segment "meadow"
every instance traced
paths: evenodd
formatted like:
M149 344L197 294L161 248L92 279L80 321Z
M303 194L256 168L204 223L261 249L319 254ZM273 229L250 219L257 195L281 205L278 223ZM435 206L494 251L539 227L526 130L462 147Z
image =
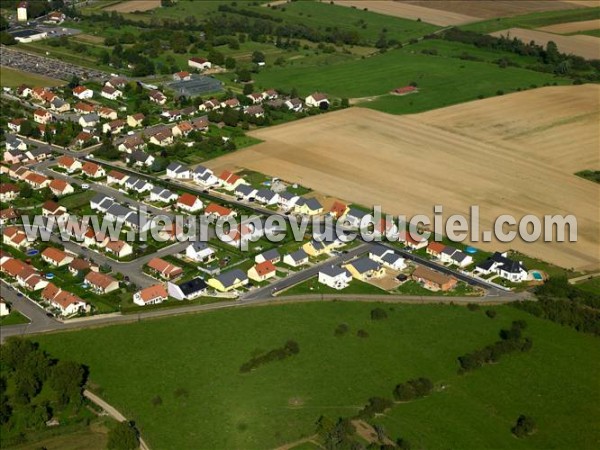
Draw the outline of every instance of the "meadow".
M22 84L27 84L35 86L60 86L65 84L64 81L18 70L2 66L0 69L0 82L1 86L12 87L16 87Z
M600 7L583 8L563 10L536 12L515 17L497 18L461 26L463 29L475 31L482 33L488 33L514 27L532 29L563 23L579 21L586 21L600 18Z
M383 54L359 60L320 67L297 68L292 66L268 69L255 76L257 85L262 88L274 88L288 91L295 87L302 94L307 94L317 91L325 92L333 96L351 98L364 98L368 101L360 105L394 114L415 113L477 99L481 96L486 97L495 96L500 91L507 93L521 89L526 89L533 85L540 86L553 83L564 84L568 81L551 75L514 67L500 68L496 65L485 62L465 61L450 57L428 55L412 53L410 48L390 51ZM407 85L412 82L418 83L419 94L399 97L388 94L392 89ZM450 48L447 43L440 43L443 47Z
M396 405L378 421L392 438L408 437L416 448L591 448L600 437L596 424L600 418L596 405L600 400L596 378L600 365L600 346L597 339L534 317L508 306L496 307L497 317L490 320L482 310L474 311L454 305L410 305L342 302L320 303L315 302L223 311L38 337L41 346L55 356L83 362L90 368L90 386L137 424L152 449L231 448L257 449L272 448L313 434L315 420L323 414L332 418L353 416L373 395L390 397L395 384L422 375L435 382L437 391L425 399ZM529 323L525 334L534 340L531 352L505 356L498 364L487 366L465 376L457 375L457 356L498 340L498 330L521 318ZM239 372L240 365L256 354L279 347L290 338L299 343L300 353L283 361L272 362L244 375ZM540 430L524 440L515 440L509 429L522 412L534 417ZM371 321L369 311L378 306L386 309L388 320ZM334 337L334 329L345 322L351 330L345 336ZM369 338L359 338L356 334L359 329L367 331Z

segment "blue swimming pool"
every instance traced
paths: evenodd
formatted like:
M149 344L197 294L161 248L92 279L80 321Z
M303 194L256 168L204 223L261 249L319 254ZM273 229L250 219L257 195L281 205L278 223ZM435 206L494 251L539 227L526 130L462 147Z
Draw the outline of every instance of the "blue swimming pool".
M538 272L533 272L532 274L534 279L539 281L543 280L543 275Z

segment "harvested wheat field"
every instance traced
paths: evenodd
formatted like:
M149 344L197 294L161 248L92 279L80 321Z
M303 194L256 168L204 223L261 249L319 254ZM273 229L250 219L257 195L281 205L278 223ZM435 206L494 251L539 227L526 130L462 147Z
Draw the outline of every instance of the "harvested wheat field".
M550 41L555 42L560 52L570 54L581 56L587 59L600 59L600 38L592 36L582 35L565 36L539 31L517 28L508 29L492 33L490 34L497 37L504 36L516 37L525 42L535 41L536 44L545 46Z
M598 125L600 117L600 85L545 88L488 99L410 116L395 116L367 109L352 108L250 133L265 142L214 160L207 164L215 170L247 168L301 184L335 197L365 205L380 205L387 213L412 215L421 213L431 216L435 204L443 204L445 218L454 213L466 213L472 204L481 207L481 230L491 229L492 220L501 214L511 214L519 218L526 214L574 214L578 220L578 242L561 244L540 242L529 244L523 242L478 244L481 248L501 250L513 248L564 267L591 270L598 268L600 243L600 186L575 176L574 172L585 169L600 169Z
M549 11L571 9L588 6L598 6L596 1L585 2L581 1L575 2L555 0L458 0L451 1L437 0L402 0L402 3L443 11L450 12L488 19L503 17L509 17L544 11Z
M596 30L600 29L600 19L591 20L575 22L571 22L552 25L544 27L538 28L539 31L543 31L552 33L563 34L569 34L576 33L581 31Z
M161 6L161 0L129 0L117 4L106 7L104 10L109 11L115 11L121 13L130 13L138 11L143 12L151 10L157 8Z
M480 18L451 11L446 11L439 9L430 8L423 5L412 4L404 2L382 0L371 0L367 2L358 0L341 0L333 2L341 6L354 7L358 9L368 8L369 11L381 14L397 17L415 20L420 19L424 22L440 26L459 25L474 22L481 20Z

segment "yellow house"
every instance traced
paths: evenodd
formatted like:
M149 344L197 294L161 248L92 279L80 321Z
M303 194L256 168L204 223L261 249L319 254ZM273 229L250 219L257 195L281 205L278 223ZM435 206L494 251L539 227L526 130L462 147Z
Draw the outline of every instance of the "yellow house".
M306 199L300 198L294 206L294 212L298 214L302 214L311 216L323 213L323 207L320 203L316 198L312 198Z
M353 261L343 266L346 269L351 273L352 277L358 280L365 281L372 279L382 278L385 274L385 270L383 266L367 257L364 257Z
M143 113L138 113L136 114L127 116L127 123L129 127L135 128L141 126L143 121L145 117Z
M338 247L343 245L339 240L327 241L325 240L321 241L313 239L309 242L305 243L301 248L310 256L315 257L320 256L333 250Z
M228 292L240 288L248 283L248 278L246 274L242 271L238 269L234 269L227 272L222 273L215 277L208 280L207 284L211 287L220 292Z

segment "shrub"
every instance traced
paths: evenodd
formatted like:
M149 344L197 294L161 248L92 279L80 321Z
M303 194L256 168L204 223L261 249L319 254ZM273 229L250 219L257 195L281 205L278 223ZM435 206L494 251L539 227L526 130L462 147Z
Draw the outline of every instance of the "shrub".
M496 317L497 313L495 310L489 309L485 311L486 316L487 316L492 319Z
M334 332L334 336L342 336L349 332L349 327L348 325L344 323L345 324L339 324L336 328Z
M473 303L469 303L468 305L467 303L467 308L471 311L476 311L480 309L480 306L477 304Z
M530 435L536 431L536 426L535 422L530 416L520 415L515 425L511 430L514 435L520 438L526 437L526 436Z
M367 338L369 337L369 333L365 330L363 329L359 329L357 332L357 336L361 338Z
M376 308L372 310L371 311L370 315L372 320L383 320L388 318L387 314L385 310L381 308Z

